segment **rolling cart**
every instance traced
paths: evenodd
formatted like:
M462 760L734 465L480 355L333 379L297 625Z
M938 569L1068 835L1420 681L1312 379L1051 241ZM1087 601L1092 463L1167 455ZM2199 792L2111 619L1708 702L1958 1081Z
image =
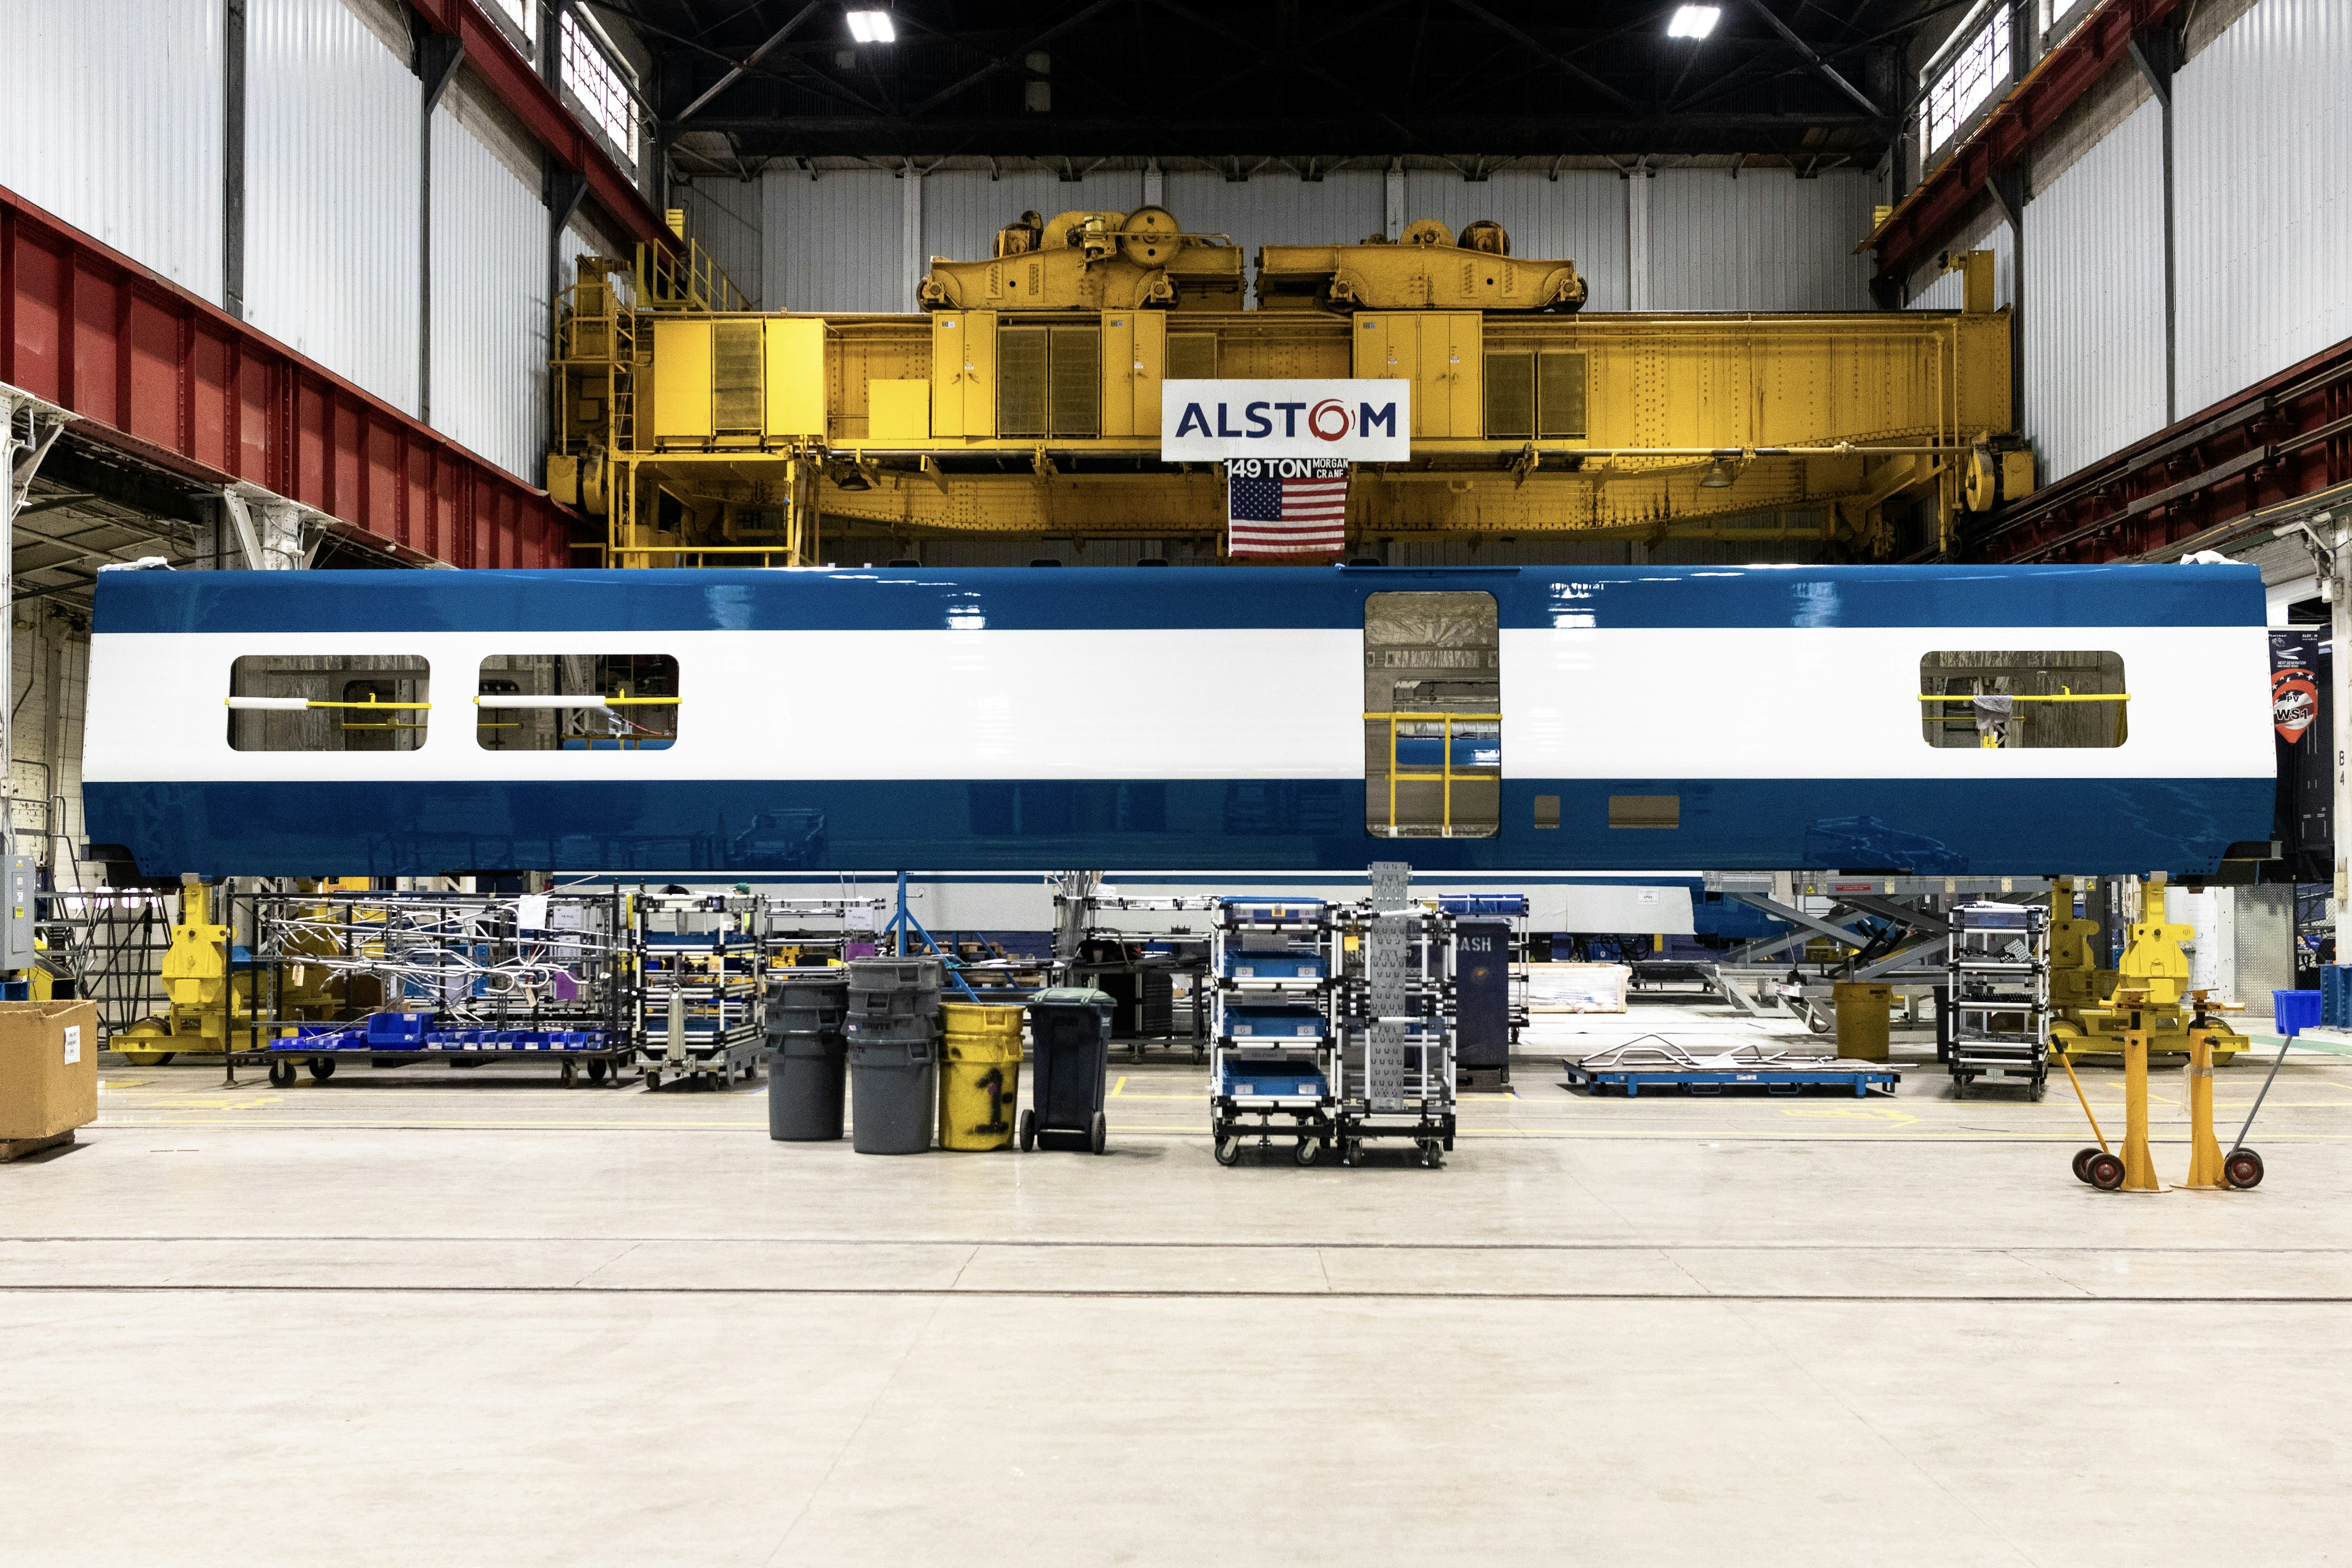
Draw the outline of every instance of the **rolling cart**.
M1366 1140L1410 1139L1425 1168L1438 1169L1452 1148L1456 1129L1456 1066L1453 958L1454 917L1441 910L1420 906L1380 908L1375 902L1340 910L1337 923L1343 963L1333 1013L1339 1041L1334 1116L1341 1162L1351 1166L1360 1163Z
M666 1081L701 1081L726 1089L739 1078L756 1077L762 1041L759 1013L764 943L760 903L741 897L646 898L637 899L636 1062L650 1090Z
M1309 1166L1333 1143L1333 1054L1326 1000L1330 973L1331 927L1328 907L1320 900L1234 898L1220 900L1212 944L1211 1107L1215 1159L1223 1166L1235 1165L1251 1136L1260 1149L1271 1149L1277 1136L1292 1139L1295 1163Z
M2045 907L1978 901L1957 906L1951 912L1948 951L1948 1060L1957 1097L1964 1098L1971 1083L1980 1079L2023 1082L2037 1101L2046 1089L2050 1023L2050 910Z

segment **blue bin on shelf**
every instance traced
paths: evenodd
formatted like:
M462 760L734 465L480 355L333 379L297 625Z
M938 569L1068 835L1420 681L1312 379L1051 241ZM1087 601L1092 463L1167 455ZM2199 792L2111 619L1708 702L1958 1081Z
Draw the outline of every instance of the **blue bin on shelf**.
M2273 1016L2278 1033L2291 1039L2303 1030L2321 1024L2323 992L2309 990L2276 990L2272 993L2273 1000Z
M370 1015L366 1021L365 1037L369 1045L396 1048L420 1048L434 1018L434 1014L419 1012L387 1012Z
M2347 988L2347 971L2344 965L2323 966L2320 971L2322 1003L2320 1023L2326 1026L2343 1027L2347 1025L2347 1009L2352 1009L2352 988Z

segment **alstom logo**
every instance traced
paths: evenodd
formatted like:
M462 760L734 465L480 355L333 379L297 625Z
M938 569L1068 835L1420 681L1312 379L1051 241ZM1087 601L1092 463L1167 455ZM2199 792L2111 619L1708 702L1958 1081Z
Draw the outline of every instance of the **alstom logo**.
M1407 458L1410 449L1409 384L1393 379L1340 382L1190 380L1163 383L1162 457L1170 460L1220 460L1241 458L1318 457L1362 461L1393 461Z

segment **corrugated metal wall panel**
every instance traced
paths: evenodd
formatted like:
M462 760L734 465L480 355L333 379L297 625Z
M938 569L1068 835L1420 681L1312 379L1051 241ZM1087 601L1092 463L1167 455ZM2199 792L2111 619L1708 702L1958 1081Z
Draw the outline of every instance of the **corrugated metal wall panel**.
M1434 217L1459 232L1469 224L1486 217L1501 223L1510 236L1514 257L1572 260L1591 289L1586 310L1620 311L1628 308L1625 181L1607 171L1566 170L1556 182L1538 171L1505 171L1478 183L1441 172L1408 171L1405 218Z
M417 408L420 279L418 79L339 0L249 0L247 24L246 317L253 325L406 411Z
M2340 0L2262 0L2186 65L2177 79L2175 122L2179 405L2186 413L2209 405L2352 334L2352 121L2346 84L2352 79L2352 8Z
M703 174L691 184L674 187L674 197L688 212L688 235L710 256L744 296L751 308L761 308L764 283L762 186L759 183Z
M771 170L762 180L763 237L761 298L766 310L833 312L910 312L916 304L902 287L900 259L905 226L902 192L898 179L886 170L826 171L812 181L805 173Z
M444 108L436 111L433 126L432 241L433 289L431 412L434 426L509 471L537 484L545 423L548 318L545 293L546 206L490 151Z
M1138 171L1097 172L1078 182L1066 182L1045 171L1012 172L993 180L982 170L940 171L923 179L922 255L958 260L983 259L992 256L996 231L1032 209L1046 219L1072 210L1128 212L1141 205L1141 174ZM1191 217L1180 210L1176 216L1189 226L1194 226Z
M2025 322L2024 413L2044 484L2063 477L2163 426L2165 418L2162 108L2150 100L2107 134L2032 202L2024 222L2030 310Z
M1227 234L1243 252L1246 275L1254 289L1257 250L1264 245L1320 244L1359 240L1383 228L1384 175L1376 172L1343 171L1317 181L1304 181L1289 174L1267 173L1246 181L1233 183L1215 174L1194 172L1164 176L1163 201L1189 231Z
M223 12L218 0L0 0L0 184L207 300L219 303L223 279Z
M1748 171L1733 180L1727 170L1682 169L1659 172L1651 188L1650 309L1712 312L1869 310L1870 260L1853 249L1868 232L1879 184L1868 172L1832 171L1808 181L1780 170Z

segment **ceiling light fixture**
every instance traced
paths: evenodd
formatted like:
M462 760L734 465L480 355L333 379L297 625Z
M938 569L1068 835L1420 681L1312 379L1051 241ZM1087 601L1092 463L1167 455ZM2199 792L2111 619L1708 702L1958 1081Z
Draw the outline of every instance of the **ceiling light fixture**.
M1730 465L1726 459L1717 458L1710 467L1699 482L1701 488L1715 489L1729 488L1734 484L1736 476Z
M1721 15L1721 7L1714 5L1685 5L1678 7L1670 21L1667 32L1667 37L1703 39L1711 34Z
M895 42L895 28L890 12L881 10L853 10L846 11L847 25L854 41L863 44Z

